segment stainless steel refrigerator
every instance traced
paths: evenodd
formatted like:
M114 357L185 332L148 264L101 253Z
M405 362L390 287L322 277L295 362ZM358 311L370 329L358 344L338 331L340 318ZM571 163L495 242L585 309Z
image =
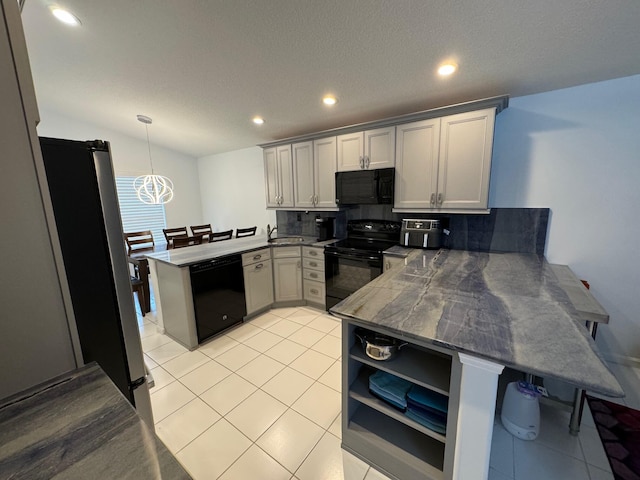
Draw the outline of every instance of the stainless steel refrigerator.
M40 142L69 289L83 357L85 363L96 361L151 427L153 420L145 367L132 292L112 163L108 142L98 140L85 142L47 138L40 138ZM37 271L33 279L37 282Z

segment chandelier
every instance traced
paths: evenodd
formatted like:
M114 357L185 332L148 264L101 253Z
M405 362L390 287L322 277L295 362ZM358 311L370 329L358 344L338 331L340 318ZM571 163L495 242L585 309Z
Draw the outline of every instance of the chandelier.
M168 178L164 176L154 174L153 166L151 157L150 144L148 130L148 125L152 123L152 118L142 115L137 115L138 121L145 124L151 170L151 174L137 177L134 181L134 186L139 200L146 204L164 204L170 202L173 198L174 194L172 181Z

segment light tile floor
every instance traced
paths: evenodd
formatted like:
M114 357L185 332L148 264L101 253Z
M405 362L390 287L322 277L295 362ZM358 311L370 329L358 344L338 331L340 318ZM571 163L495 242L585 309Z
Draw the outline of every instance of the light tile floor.
M150 392L157 434L195 479L243 480L257 478L264 480L386 480L385 476L340 448L341 330L339 322L322 311L303 307L274 309L238 327L190 352L166 336L159 333L152 313L145 318L138 316L145 359L154 376L155 386ZM541 433L535 442L522 441L509 434L496 418L490 461L490 480L568 479L577 480L613 480L609 466L591 416L586 407L580 434L576 438L568 433L569 412L547 405L541 405ZM640 369L612 365L612 369L629 395L620 402L640 409Z

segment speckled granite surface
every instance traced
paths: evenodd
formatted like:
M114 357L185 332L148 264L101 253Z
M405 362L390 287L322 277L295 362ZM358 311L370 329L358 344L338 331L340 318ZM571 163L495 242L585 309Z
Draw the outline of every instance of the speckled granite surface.
M191 478L157 437L147 426L100 368L92 364L4 400L0 406L0 479L133 479L137 480L156 479L187 479Z
M331 309L332 314L357 319L395 335L440 345L454 350L473 354L522 371L566 381L576 386L611 396L624 396L618 382L602 361L594 343L544 257L536 254L475 252L442 249L437 251L415 250L409 256L407 266L394 268L371 282Z
M337 240L331 240L323 242L317 242L317 239L313 237L304 237L302 242L270 244L266 235L261 235L222 241L175 249L171 249L147 254L146 257L176 266L181 267L190 265L199 262L239 253L242 253L272 246L276 247L281 246L313 246L322 247Z

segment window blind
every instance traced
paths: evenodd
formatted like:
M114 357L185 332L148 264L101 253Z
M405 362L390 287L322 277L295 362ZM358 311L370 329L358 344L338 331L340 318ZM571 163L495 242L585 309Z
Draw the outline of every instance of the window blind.
M133 184L136 177L132 176L120 176L116 178L116 185L124 233L138 231L151 230L156 245L163 244L167 244L162 230L166 227L166 222L164 204L154 205L146 204L140 201L137 196Z

